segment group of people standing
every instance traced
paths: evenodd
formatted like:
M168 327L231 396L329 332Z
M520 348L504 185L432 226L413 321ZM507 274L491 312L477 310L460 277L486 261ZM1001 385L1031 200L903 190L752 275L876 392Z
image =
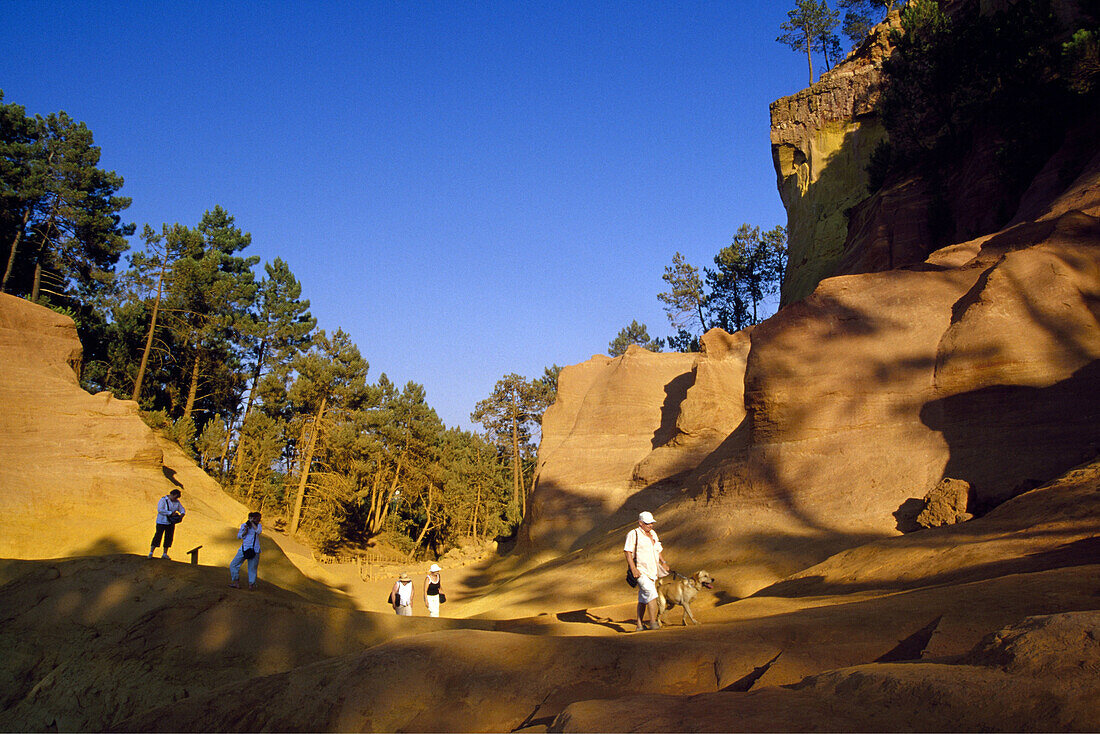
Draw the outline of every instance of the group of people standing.
M241 566L247 561L249 589L256 588L260 551L260 536L263 530L261 512L250 512L247 521L239 527L237 536L241 543L229 565L230 587L240 589L239 576ZM158 501L155 532L148 555L151 559L163 544L162 558L169 559L169 550L173 544L175 526L182 521L186 511L181 501L182 491L174 489ZM430 617L439 617L440 604L447 600L442 590L441 567L433 562L427 572L423 586L423 602ZM406 572L401 575L389 593L389 602L399 616L411 616L414 592L411 576Z
M423 584L423 601L430 617L439 617L440 604L446 601L446 595L442 592L441 581L441 567L434 563L428 569ZM395 583L390 592L388 600L398 616L413 616L412 609L412 603L414 595L414 589L411 576L407 572L403 572Z
M636 580L638 591L636 621L636 631L659 628L656 580L671 572L663 557L663 547L654 529L655 519L649 511L639 513L637 526L628 532L624 549L630 575ZM261 512L250 512L246 522L241 524L237 536L241 543L229 565L230 587L239 588L239 568L247 560L249 589L256 588L262 529ZM173 543L175 526L183 519L186 511L180 500L182 492L178 489L174 489L159 500L157 507L156 528L148 555L151 559L163 542L162 558L169 559L169 549ZM438 617L441 604L447 599L442 589L440 565L432 563L423 581L423 602L429 617ZM412 616L414 589L411 576L404 571L390 590L388 601L398 616Z
M238 529L237 537L242 541L229 565L230 587L239 588L239 573L241 565L247 560L249 589L254 589L257 583L259 556L261 549L259 537L262 533L262 516L259 511L249 512L248 518ZM186 511L181 501L182 492L178 489L174 489L159 500L157 506L156 527L148 557L152 558L159 547L163 544L162 558L169 559L169 550L173 543L175 526L184 519Z

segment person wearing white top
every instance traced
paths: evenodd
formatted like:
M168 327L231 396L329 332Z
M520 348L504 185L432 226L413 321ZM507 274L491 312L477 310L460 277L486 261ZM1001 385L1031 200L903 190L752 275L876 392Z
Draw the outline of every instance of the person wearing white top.
M643 622L643 616L648 608L651 629L659 629L656 579L669 573L669 567L663 558L663 548L653 527L655 520L651 512L645 511L638 515L638 526L627 534L624 551L630 571L637 580L638 596L636 623L636 632L646 628Z
M437 564L432 563L426 575L424 583L424 602L430 617L438 617L441 599L441 580L440 573L441 569Z
M391 590L389 597L389 602L394 608L397 615L402 616L412 616L413 585L411 577L407 572L403 572Z
M169 559L169 549L173 543L175 526L187 512L180 501L181 493L180 489L174 489L159 500L157 507L156 530L152 540L148 557L152 558L163 538L163 551L162 558Z
M246 559L248 564L249 590L254 589L256 585L260 548L259 538L262 533L261 512L250 512L247 521L240 526L238 536L242 541L241 545L230 564L230 587L239 588L238 580L240 567Z

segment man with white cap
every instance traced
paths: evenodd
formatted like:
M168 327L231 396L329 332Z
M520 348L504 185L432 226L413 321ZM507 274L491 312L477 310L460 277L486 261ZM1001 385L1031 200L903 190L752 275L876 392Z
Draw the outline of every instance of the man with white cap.
M637 580L638 592L636 631L640 631L646 628L642 621L647 607L649 611L650 629L659 628L656 582L657 578L668 574L669 568L662 555L663 548L653 527L655 520L650 511L642 511L638 517L638 526L628 533L624 547L624 551L630 571Z
M441 580L440 573L441 569L439 565L432 563L426 575L424 585L424 602L430 617L438 617L441 598Z

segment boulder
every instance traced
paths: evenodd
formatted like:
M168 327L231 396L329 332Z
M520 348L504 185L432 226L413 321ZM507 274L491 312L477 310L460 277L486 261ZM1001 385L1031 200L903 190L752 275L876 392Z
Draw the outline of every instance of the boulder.
M945 478L923 497L924 509L916 516L916 522L920 527L928 528L964 522L973 518L972 514L966 512L969 494L970 486L966 481L955 479Z

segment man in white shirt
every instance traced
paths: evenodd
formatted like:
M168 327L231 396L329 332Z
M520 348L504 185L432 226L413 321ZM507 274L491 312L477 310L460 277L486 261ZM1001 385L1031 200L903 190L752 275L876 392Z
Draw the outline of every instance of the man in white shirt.
M162 558L169 559L169 549L173 543L175 526L182 518L186 511L180 501L181 493L180 489L173 489L170 493L159 500L157 508L156 529L148 556L152 558L156 550L160 545L163 537L163 551Z
M638 526L627 534L624 550L628 565L633 575L638 580L638 597L636 621L636 632L646 628L643 622L643 616L648 608L649 613L650 629L659 629L656 578L669 574L669 567L662 555L663 548L653 527L655 520L650 511L642 511L638 517Z

